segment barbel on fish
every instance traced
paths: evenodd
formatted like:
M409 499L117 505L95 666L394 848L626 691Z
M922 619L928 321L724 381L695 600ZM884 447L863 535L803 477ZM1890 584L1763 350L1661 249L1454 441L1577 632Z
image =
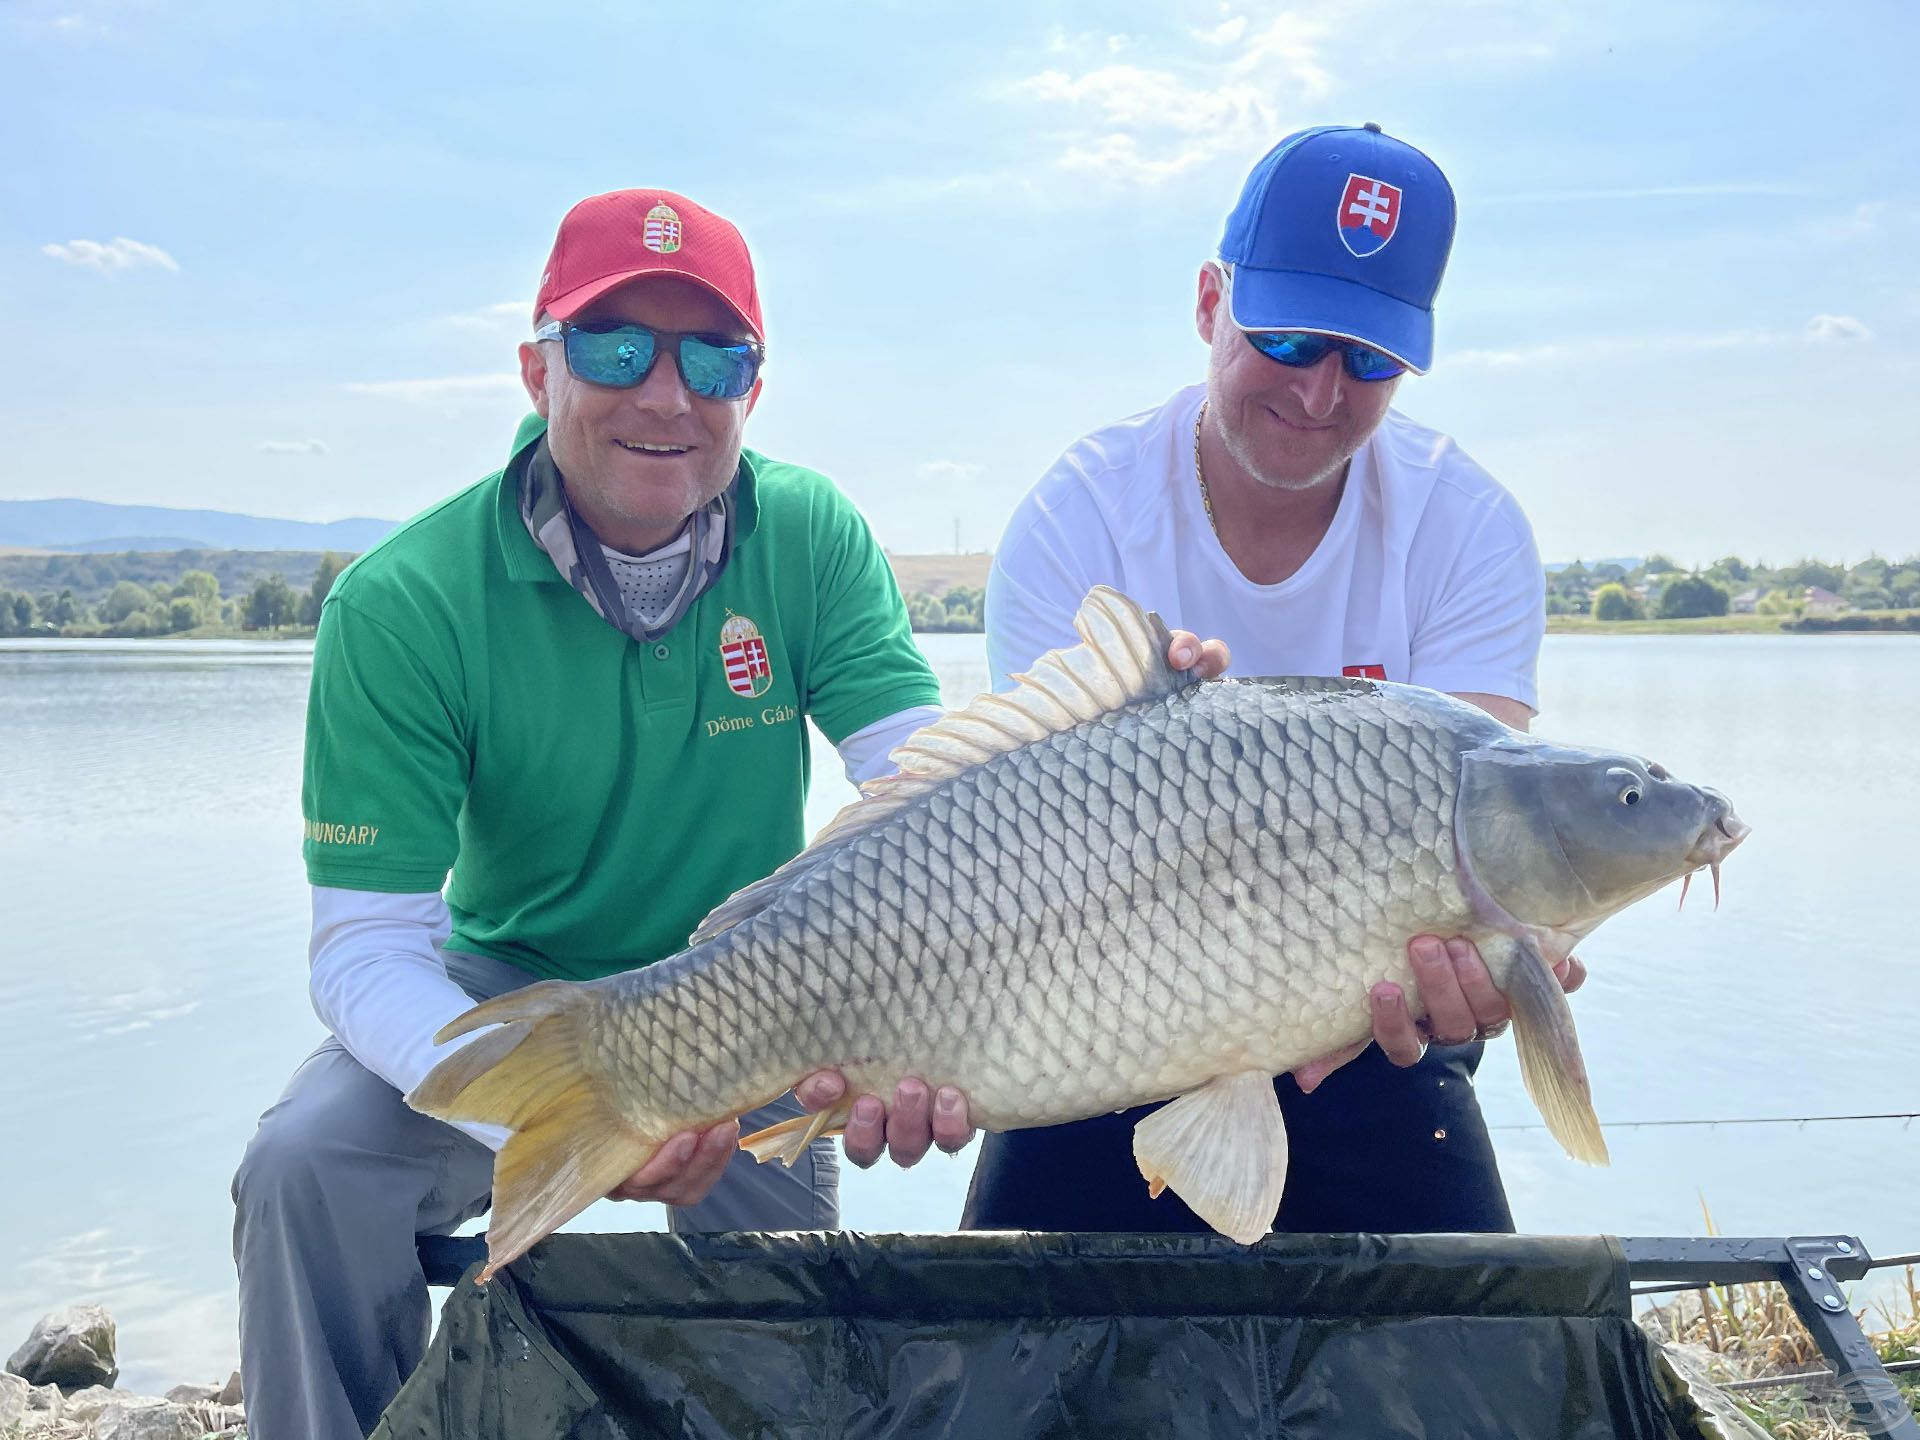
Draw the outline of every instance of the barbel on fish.
M1510 729L1473 706L1431 690L1380 681L1297 677L1204 681L1167 666L1167 627L1116 591L1097 586L1075 618L1082 644L1049 653L1007 693L982 696L897 749L898 774L873 782L792 862L718 906L677 956L596 982L545 982L484 1002L440 1031L440 1041L496 1025L442 1061L406 1099L428 1115L512 1128L496 1162L487 1276L629 1177L671 1136L754 1110L817 1069L840 1069L852 1095L891 1092L904 1075L965 1091L974 1123L991 1131L1048 1125L1171 1098L1136 1127L1134 1148L1146 1184L1173 1189L1216 1230L1248 1244L1270 1229L1284 1188L1288 1144L1271 1077L1370 1037L1369 987L1393 979L1420 1015L1406 944L1423 932L1472 938L1510 1005L1525 1087L1568 1153L1596 1164L1606 1158L1568 1003L1550 967L1611 913L1725 857L1749 832L1723 797L1631 755L1554 744ZM781 1124L741 1141L756 1156L789 1160L846 1122L843 1107Z

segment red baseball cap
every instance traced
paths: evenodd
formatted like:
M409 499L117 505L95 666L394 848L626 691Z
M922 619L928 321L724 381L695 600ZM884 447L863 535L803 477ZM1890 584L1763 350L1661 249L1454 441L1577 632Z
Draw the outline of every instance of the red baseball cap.
M759 340L765 336L752 261L743 237L732 223L673 192L653 188L609 192L580 201L563 218L538 291L534 312L566 321L601 296L634 279L649 275L679 275L704 286L732 308Z

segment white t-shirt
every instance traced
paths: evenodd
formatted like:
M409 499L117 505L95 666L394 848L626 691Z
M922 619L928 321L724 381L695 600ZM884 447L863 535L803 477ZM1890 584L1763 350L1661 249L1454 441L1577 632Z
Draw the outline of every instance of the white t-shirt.
M1236 676L1363 673L1447 691L1505 696L1537 710L1536 662L1544 625L1544 581L1529 524L1516 501L1447 437L1392 412L1354 455L1336 515L1318 547L1298 571L1278 584L1260 585L1244 577L1221 546L1204 511L1194 470L1193 430L1206 387L1178 391L1166 404L1092 433L1068 449L1015 510L993 562L985 603L989 659L998 685L1051 648L1078 643L1071 620L1090 587L1105 582L1158 613L1172 627L1227 641Z

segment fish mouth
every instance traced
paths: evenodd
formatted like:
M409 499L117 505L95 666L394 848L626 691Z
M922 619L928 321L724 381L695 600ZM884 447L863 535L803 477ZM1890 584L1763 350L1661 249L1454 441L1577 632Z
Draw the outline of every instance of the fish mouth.
M1714 894L1714 906L1718 908L1721 896L1720 867L1725 858L1751 834L1752 827L1740 820L1725 797L1707 787L1700 787L1712 810L1711 820L1701 831L1687 857L1688 870L1684 876L1680 901L1683 907L1692 876L1704 868L1711 872Z

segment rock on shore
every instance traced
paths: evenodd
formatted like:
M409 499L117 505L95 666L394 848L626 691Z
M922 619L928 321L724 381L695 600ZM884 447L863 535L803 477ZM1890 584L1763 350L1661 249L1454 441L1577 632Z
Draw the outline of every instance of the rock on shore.
M244 1437L240 1376L237 1371L225 1385L177 1385L163 1397L143 1396L113 1388L118 1376L113 1317L101 1306L77 1304L52 1313L42 1319L0 1372L0 1440L197 1440L210 1436Z

